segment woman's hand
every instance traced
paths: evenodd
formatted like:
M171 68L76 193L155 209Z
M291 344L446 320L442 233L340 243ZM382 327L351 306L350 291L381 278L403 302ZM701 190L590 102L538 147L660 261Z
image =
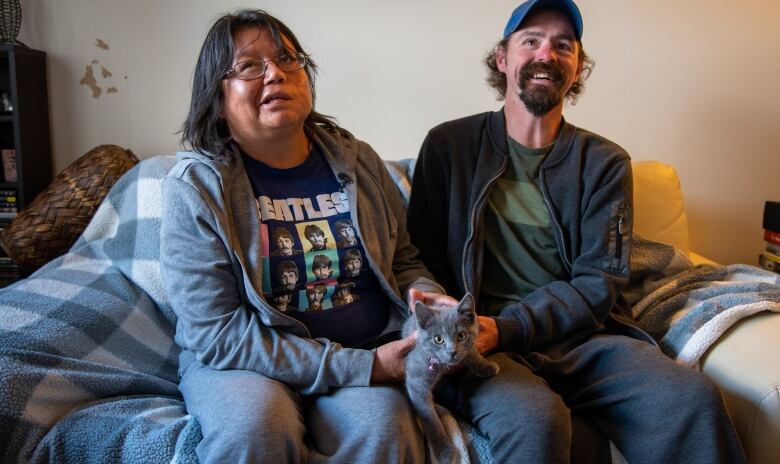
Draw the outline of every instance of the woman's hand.
M492 317L478 316L479 333L475 343L477 349L481 354L486 355L493 351L498 347L499 335L496 321Z
M414 347L416 343L416 335L416 331L403 339L387 343L378 347L375 352L371 380L371 384L380 383L399 383L403 381L405 377L405 357Z
M448 295L430 292L424 292L415 288L410 288L408 292L408 297L407 299L410 312L414 313L415 305L417 301L422 301L425 305L446 306L454 306L459 304L459 301Z

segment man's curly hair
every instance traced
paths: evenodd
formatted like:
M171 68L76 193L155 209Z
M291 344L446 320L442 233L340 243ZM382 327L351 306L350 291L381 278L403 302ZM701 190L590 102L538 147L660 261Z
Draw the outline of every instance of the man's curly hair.
M497 55L499 48L505 51L510 37L500 41L490 50L484 60L484 62L488 69L487 83L497 92L497 100L504 100L507 87L507 82L506 75L498 69L497 62ZM582 45L578 40L579 60L584 65L578 77L567 92L565 96L572 105L576 104L577 100L584 90L585 85L584 82L590 75L596 63L587 55Z

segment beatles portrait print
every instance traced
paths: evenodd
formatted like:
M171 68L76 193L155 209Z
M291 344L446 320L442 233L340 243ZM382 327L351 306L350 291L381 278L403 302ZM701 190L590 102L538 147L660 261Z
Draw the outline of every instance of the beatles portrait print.
M358 291L361 272L365 271L364 250L350 217L346 195L340 191L309 198L272 199L262 196L257 199L259 213L261 217L261 239L264 246L263 294L267 301L278 310L305 312L328 310L358 301L360 297Z

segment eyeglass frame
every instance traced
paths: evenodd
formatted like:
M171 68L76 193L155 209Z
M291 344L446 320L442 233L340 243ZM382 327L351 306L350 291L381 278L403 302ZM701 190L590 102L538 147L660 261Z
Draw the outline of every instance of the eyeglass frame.
M234 65L223 75L222 79L235 78L246 81L255 80L263 77L267 71L269 62L273 62L281 70L285 72L292 72L304 69L309 62L309 56L306 54L301 52L297 52L293 54L287 53L283 53L271 59L266 60L258 59L246 60L239 62ZM246 79L239 76L234 67L246 62L261 62L263 65L263 72L256 77ZM276 60L285 56L292 56L297 57L299 62L302 62L301 67L294 70L284 71L279 65Z

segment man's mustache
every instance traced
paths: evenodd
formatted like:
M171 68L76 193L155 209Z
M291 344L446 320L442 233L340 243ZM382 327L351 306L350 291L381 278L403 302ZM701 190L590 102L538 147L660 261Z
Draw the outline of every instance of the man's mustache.
M520 69L518 72L518 81L523 89L528 81L535 78L535 76L544 76L543 78L548 79L554 83L559 85L564 82L566 76L564 70L558 64L545 62L536 61L528 64Z

